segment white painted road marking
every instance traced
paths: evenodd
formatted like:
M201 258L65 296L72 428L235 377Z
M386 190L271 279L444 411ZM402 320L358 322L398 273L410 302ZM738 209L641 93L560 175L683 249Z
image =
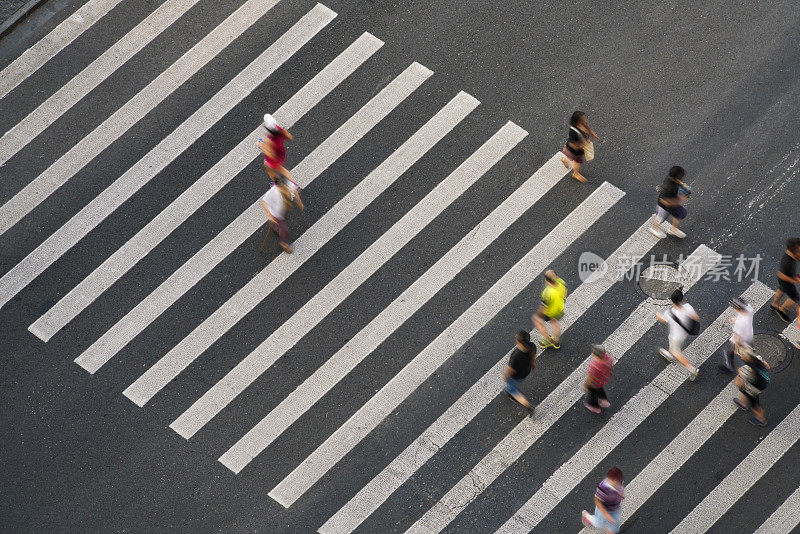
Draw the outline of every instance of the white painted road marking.
M720 484L672 530L670 534L700 534L709 530L739 499L747 491L800 439L800 404L776 426Z
M325 474L437 369L478 330L485 325L576 239L618 201L625 194L609 183L604 183L557 225L463 314L449 326L331 436L270 492L270 496L285 507L289 507Z
M0 234L5 232L19 221L119 138L185 82L273 7L279 0L249 0L238 9L149 84L20 191L0 207ZM12 130L6 134L17 140L19 134ZM40 119L49 123L53 118L49 114ZM319 9L329 9L318 4ZM0 156L0 163L6 161Z
M210 99L124 174L110 185L5 275L0 280L0 307L42 273L183 152L198 138L247 96L305 44L335 18L336 14L318 4ZM45 342L75 315L63 317L62 306L57 306L34 323L29 330ZM56 323L50 323L52 317Z
M129 398L138 405L142 406L167 384L242 317L262 300L263 292L255 290L254 286L259 286L252 281L241 289L183 340L150 368L123 392ZM257 201L245 214L244 222L239 224L249 229L251 233L264 223L264 215ZM307 159L317 160L326 166L336 159L341 151L327 151L323 149L320 154L312 153ZM419 72L426 78L431 72L415 63ZM291 265L290 261L283 260L278 265ZM253 278L262 279L260 273ZM237 225L237 220L231 225Z
M526 417L484 457L450 490L410 528L408 532L440 532L526 451L583 396L582 387L591 358L588 357L544 399L538 404L533 418ZM665 307L653 299L648 298L638 306L618 328L602 343L615 360L619 361L657 322L655 313ZM712 267L720 261L720 255L704 246L699 246L680 267L685 290L689 289ZM502 390L501 368L508 362L508 355L486 376L487 388L478 409L482 408ZM638 260L650 250L647 245L653 246L656 240L646 229L648 221L633 234L647 239L638 247L635 257L626 252L624 257L629 261ZM466 399L455 402L454 407L462 408L471 401ZM577 312L582 315L589 306L580 306ZM568 303L567 311L573 307ZM598 294L591 302L597 301ZM471 414L478 411L470 409Z
M631 399L588 441L543 484L540 489L496 532L501 533L527 533L538 525L569 493L593 469L687 380L689 372L677 363L669 365ZM699 368L730 336L729 320L735 312L729 307L685 349L684 355ZM742 295L757 311L771 298L773 291L756 280Z
M564 176L567 172L557 155L541 168L503 202L400 295L332 357L223 455L226 464L233 464L233 458L252 459L258 455L295 421L300 417L397 329L410 318L506 229L532 206Z
M781 505L758 529L754 534L790 534L800 523L800 488L797 488Z
M509 359L507 354L496 364L386 467L367 484L318 530L321 534L351 533L442 447L477 415L497 394L503 383L497 378ZM611 254L595 272L574 291L570 292L565 305L565 314L561 321L562 332L566 332L628 269L633 261L639 261L658 241L646 230L650 224L649 219ZM542 337L534 329L534 337ZM546 409L540 405L539 413ZM565 389L560 386L557 391Z
M35 72L118 4L122 0L91 0L82 6L44 37L26 50L0 73L0 98L2 98L28 77Z
M90 92L196 4L198 0L167 0L124 36L23 119L0 138L0 165L2 165Z
M119 279L221 188L236 175L207 172L158 215L40 318L30 326L29 330L46 342ZM382 46L383 42L366 32L273 114L284 127L289 128ZM160 158L158 150L164 141L127 173L138 172L137 185L150 179L166 165L165 158ZM187 139L177 139L169 145L170 157L174 159L200 134L195 132L203 127L190 125L187 120L185 131L183 126L174 132L184 131ZM270 51L284 42L282 37L272 45L252 66L266 77L278 67L282 61L278 61ZM212 118L199 122L207 128L211 126ZM245 140L252 143L252 137L248 136ZM226 88L235 83L235 78ZM311 29L312 25L301 27ZM214 122L223 114L218 114ZM284 37L292 33L291 29Z
M525 136L526 132L510 122L472 155L456 170L370 246L289 319L281 325L260 345L198 400L179 422L197 428L223 408L326 316L382 265L449 205ZM135 402L149 399L203 352L184 350L172 351L149 370L128 389ZM272 291L271 287L264 288L255 278L220 308L222 317L243 316ZM217 339L237 322L227 320L221 325L210 322L214 329L190 334L190 338ZM236 310L235 315L228 310Z
M90 372L94 373L192 287L264 223L264 213L257 201L216 236L74 361ZM292 170L296 178L306 187L341 155L352 146L430 76L431 71L415 62L383 89ZM205 194L204 199L210 198L221 186L217 179L229 180L248 165L259 152L255 144L256 135L263 130L259 127L211 169L198 181L200 190L193 193ZM174 218L180 220L170 227L169 232L192 213L181 211ZM179 203L183 194L166 210L182 210L187 203ZM318 151L327 154L327 158L315 156ZM303 251L295 251L294 256L298 256Z
M226 305L234 305L241 318L256 305L261 295L266 296L326 243L387 188L468 115L480 102L465 93L461 92L343 198L297 240L295 253L290 256L281 255L239 292L241 296L230 299ZM209 408L206 402L214 388L169 426L188 439L224 407L221 403ZM239 302L242 298L253 299L245 306Z

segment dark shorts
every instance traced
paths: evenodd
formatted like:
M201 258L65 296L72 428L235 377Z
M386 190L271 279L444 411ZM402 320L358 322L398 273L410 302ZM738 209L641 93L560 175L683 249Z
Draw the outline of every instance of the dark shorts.
M760 404L759 395L752 395L740 389L740 391L748 400L750 404L751 408L755 408L760 407Z
M673 206L667 207L663 206L659 203L657 207L656 217L662 222L666 219L668 215L674 217L675 219L682 220L687 216L688 212L684 206Z
M797 285L785 281L781 279L778 279L778 287L787 297L797 303L800 299L800 295L798 292Z
M569 146L570 145L565 145L563 149L562 148L562 153L569 159L581 164L585 161L583 160L584 150L582 149L575 149Z
M552 320L559 320L564 316L563 312L557 315L553 316L548 315L545 311L542 310L537 313L538 317L544 321L545 322L549 322Z

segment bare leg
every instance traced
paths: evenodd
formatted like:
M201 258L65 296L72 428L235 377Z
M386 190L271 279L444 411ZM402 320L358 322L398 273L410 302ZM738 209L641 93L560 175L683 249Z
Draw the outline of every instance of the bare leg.
M796 303L791 299L787 297L779 308L782 311L788 315L788 313L791 309Z
M694 367L686 358L682 353L678 352L674 352L670 351L670 354L680 363L686 368L691 371L694 371Z
M760 406L756 406L752 407L752 410L755 416L762 422L766 420L765 412L763 408L759 405Z
M554 319L551 322L553 329L553 338L557 345L560 341L561 333L560 322Z
M779 289L778 288L775 292L771 305L772 307L776 308L780 307L780 303L784 295L784 293Z
M586 182L586 178L582 175L580 174L579 170L581 165L579 162L575 161L573 166L573 170L572 177L576 179L581 182Z
M537 312L532 318L533 323L536 328L545 339L549 339L550 336L545 322L541 319Z
M520 391L516 393L511 396L518 402L530 410L532 409L532 406L527 399Z

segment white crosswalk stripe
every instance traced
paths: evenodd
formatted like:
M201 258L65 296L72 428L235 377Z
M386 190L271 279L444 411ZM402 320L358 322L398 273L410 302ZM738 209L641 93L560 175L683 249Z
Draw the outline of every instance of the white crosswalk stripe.
M14 155L96 87L196 4L199 0L167 0L134 28L57 91L0 138L0 165L4 164ZM270 3L276 4L277 0Z
M264 223L265 216L257 201L222 231L77 358L76 362L89 372L94 373L241 244ZM340 156L366 134L426 80L433 73L415 62L384 88L292 170L294 177L306 187ZM202 190L192 192L205 195L199 198L207 199L222 186L221 181L230 179L252 161L259 151L255 145L259 127L199 180ZM175 201L164 211L180 210L175 223L169 222L169 232L191 214L192 210L186 212L186 204ZM301 247L293 256L299 258L306 257Z
M561 502L577 484L625 438L630 434L687 380L688 374L682 366L671 364L623 406L600 431L590 438L573 457L562 465L522 507L496 532L503 533L526 533L536 527L553 508ZM686 348L684 353L688 360L698 367L718 349L730 335L729 319L735 311L728 309L711 324ZM772 291L759 282L754 282L742 295L757 311L772 297Z
M236 173L232 173L222 178L214 173L208 172L182 194L99 267L28 328L42 340L47 341L130 269L211 196ZM383 42L366 32L273 114L288 129L382 46ZM233 106L231 101L225 109L215 110L215 117L203 116L204 106L115 183L124 188L124 179L129 176L136 190L154 176L183 151L196 138ZM311 25L303 26L298 23L286 34L272 45L248 67L263 79L270 75L286 58L275 57L282 48L285 54L291 50L282 46L291 31L319 29ZM65 225L41 246L51 263L60 253L44 248L53 240L51 248L66 249L67 240L63 236ZM244 96L251 88L242 84L237 75L226 87L235 87ZM103 195L112 194L120 205L122 198L130 197L130 191L126 191L126 197L116 193L113 185ZM77 226L82 220L79 213L73 220ZM243 143L252 144L252 136L248 136ZM69 242L75 242L80 237L74 236Z
M672 534L700 534L707 531L735 504L738 499L766 473L800 438L800 404L779 423L717 487L672 530Z
M800 487L794 491L764 523L758 529L754 534L789 534L800 525Z
M496 397L503 384L499 374L508 361L508 353L477 382L472 386L447 410L319 529L320 533L326 534L351 532L376 510L396 490ZM649 219L605 260L600 268L569 295L565 304L565 314L561 321L562 332L566 332L583 314L625 274L632 262L638 262L652 247L656 241L647 230ZM572 391L572 386L566 386L568 379L540 404L537 413L551 414L551 425L563 412L549 409L548 405L558 402ZM696 278L693 273L686 273L685 281L688 288ZM455 514L462 509L460 504L449 502ZM454 494L460 493L461 482L453 489ZM636 330L635 322L630 321L634 326L625 331ZM535 330L532 335L541 337Z
M0 73L0 98L4 97L28 77L35 72L116 6L122 0L90 0L45 36L25 51Z
M0 234L4 233L60 187L92 160L99 155L130 128L142 119L158 105L246 30L254 24L276 4L278 0L249 0L238 9L130 100L15 195L0 207ZM31 133L7 133L11 139L28 139ZM331 10L319 4L313 9L317 15ZM40 120L52 121L52 116L48 115ZM0 163L6 160L0 158Z
M182 87L249 28L280 24L282 35L260 47L246 67L227 76L223 87L200 107L188 111L177 128L152 141L146 154L94 197L58 229L0 277L0 308L46 272L55 271L61 257L92 240L99 225L174 162L190 156L192 144L244 104L256 89L294 67L297 52L332 24L337 14L320 3L284 24L282 17L293 10L272 9L281 0L239 0L241 6L161 73L141 73L148 84L69 149L0 207L0 237L17 225L34 239L38 206ZM320 445L296 459L268 495L287 509L313 490L341 487L334 467L349 468L344 461L399 409L416 410L414 393L549 266L563 256L605 216L610 217L625 193L606 182L594 191L445 328L363 404L346 407L345 423L319 438ZM568 174L557 152L516 189L492 204L495 208L411 284L331 355L326 354L290 393L257 415L257 424L213 453L235 475L276 448L323 399L341 389L379 345L390 339L530 210ZM505 157L509 161L525 150L511 151L529 134L510 120L378 238L358 245L364 250L282 324L273 326L268 337L168 425L189 440L235 401L302 340L312 334L388 261L395 257ZM146 404L275 291L423 159L442 151L480 102L460 91L294 241L294 255L279 254L169 351L122 392L139 407ZM112 84L133 57L149 52L155 39L200 5L197 0L161 0L145 18L108 48L92 54L89 40L95 32L106 31L120 0L85 0L82 6L0 72L0 100L9 102L50 67L65 68L62 50L68 46L86 48L88 65L62 85L0 137L0 165L30 155L31 141L96 96L99 84ZM29 331L46 343L89 308L107 305L98 298L114 285L128 282L132 269L261 155L255 141L263 131L261 124L229 151L164 209L29 326ZM463 432L502 392L507 353L470 386L410 443L361 488L353 488L346 501L317 531L321 534L347 534L380 520L425 473L442 447L459 448ZM409 533L440 533L498 492L498 480L567 415L584 394L581 388L590 361L587 357L538 403L533 417L523 419L486 446L487 452L424 513L409 519ZM497 532L529 532L562 508L577 486L626 440L635 439L637 430L688 378L684 368L669 364L610 417L600 430L579 442L548 478ZM74 360L89 373L95 373L264 226L267 218L256 201L167 277ZM699 451L713 443L724 425L734 424L736 384L729 382L660 450L653 450L645 467L627 484L621 515L627 529ZM371 132L434 74L415 61L394 79L380 72L379 88L358 89L348 97L369 100L291 170L299 185L308 186L348 151L359 152ZM713 531L720 519L736 512L737 502L800 440L800 409L797 405L708 495L697 495L687 516L671 518L677 534ZM319 103L336 98L344 81L361 68L385 69L376 54L385 43L367 32L352 42L272 114L288 129L307 115L312 121ZM565 333L619 288L624 275L658 244L646 221L607 257L601 268L569 294L561 327ZM652 330L665 302L646 297L602 342L617 362ZM768 508L776 510L758 527L757 534L789 533L800 526L800 488L781 492ZM685 349L686 357L700 367L730 335L728 308ZM702 244L679 267L681 285L689 291L721 263L721 255ZM742 295L758 310L770 299L773 290L755 280ZM800 349L800 330L794 321L781 334ZM259 472L253 464L241 476Z
M479 329L506 305L591 225L623 196L623 192L606 182L595 191L508 271L465 312L418 355L369 401L269 493L272 498L286 507L296 501L421 384Z
M291 318L282 325L195 404L200 420L214 414L217 406L224 407L339 304L448 206L523 138L528 133L512 123L508 123L435 188L326 286ZM201 353L182 350L169 353L127 389L125 394L140 406L161 389ZM265 295L260 288L261 284L248 283L240 293L259 303ZM242 311L241 298L234 296L226 307ZM207 339L211 337L204 333L191 335ZM218 337L225 331L216 330L214 334Z
M244 458L248 462L262 451L339 381L427 302L509 226L534 204L567 173L556 155L432 266L310 377L223 455L221 461L227 465L233 465L233 458Z
M178 156L201 135L239 103L333 19L336 13L318 5L302 18L176 129L168 135L152 150L102 192L25 258L0 279L1 306L15 295L78 242ZM47 318L36 323L29 329L36 335L46 341L60 328L61 320L55 325L45 324ZM60 312L59 308L48 313L48 318Z
M488 486L520 457L531 446L583 396L582 386L591 357L589 357L536 406L536 412L533 418L525 418L437 503L411 528L409 532L440 532ZM653 299L647 299L639 305L619 327L602 343L617 362L658 322L654 313L664 307ZM690 288L712 267L719 261L720 255L702 245L681 264L682 278L686 291ZM492 392L496 394L503 388L499 369L493 369ZM497 364L502 368L508 360L507 356ZM649 236L649 232L641 227L640 232Z

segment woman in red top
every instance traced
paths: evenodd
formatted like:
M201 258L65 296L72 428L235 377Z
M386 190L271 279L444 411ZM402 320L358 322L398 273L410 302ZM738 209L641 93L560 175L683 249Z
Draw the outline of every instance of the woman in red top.
M612 374L613 360L601 345L592 345L592 358L589 365L587 376L583 389L587 394L588 398L584 405L586 408L594 413L600 413L602 408L607 408L611 405L607 399L604 387L608 382Z
M284 144L286 140L292 140L293 136L285 129L279 126L274 118L269 114L264 115L264 125L267 131L266 140L259 138L258 143L259 147L265 155L264 164L266 170L271 180L275 182L278 173L296 185L298 184L293 180L291 173L283 166L286 156Z

